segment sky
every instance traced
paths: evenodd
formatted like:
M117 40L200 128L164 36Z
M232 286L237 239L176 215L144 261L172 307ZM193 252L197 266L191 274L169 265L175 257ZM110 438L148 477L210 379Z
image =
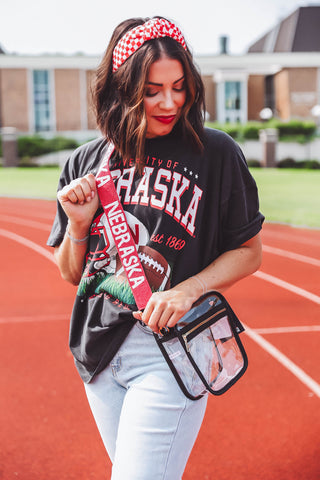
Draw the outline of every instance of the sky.
M225 35L229 37L229 53L235 55L245 53L248 47L280 21L301 6L320 5L320 1L304 0L180 0L65 0L3 0L0 9L0 44L6 53L29 54L33 55L44 54L73 54L80 53L100 56L104 52L113 30L123 20L133 17L148 17L156 15L164 16L174 21L181 29L194 54L219 54L219 38Z

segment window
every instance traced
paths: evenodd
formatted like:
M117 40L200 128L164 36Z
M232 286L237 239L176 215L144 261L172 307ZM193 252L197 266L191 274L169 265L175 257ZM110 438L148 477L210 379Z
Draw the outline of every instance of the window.
M228 81L226 82L225 83L225 107L226 111L231 110L240 110L241 108L241 83L238 81Z
M223 123L245 123L247 120L247 94L248 76L246 72L229 72L220 71L215 74L215 79L217 83L217 121Z
M33 70L33 92L34 114L34 127L36 131L48 131L52 129L52 121L50 95L50 79L48 70Z
M274 81L274 76L272 75L267 75L265 78L265 107L270 107L273 111L275 108L275 100Z
M240 114L241 106L241 82L237 81L225 81L225 116L226 122L237 122L237 123L241 121L241 112Z

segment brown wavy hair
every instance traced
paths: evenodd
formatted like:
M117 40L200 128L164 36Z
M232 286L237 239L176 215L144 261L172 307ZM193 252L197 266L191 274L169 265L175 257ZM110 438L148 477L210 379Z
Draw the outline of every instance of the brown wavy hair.
M194 64L190 49L185 50L177 41L169 37L154 39L146 42L120 66L116 72L112 72L112 56L115 46L128 30L145 23L150 18L133 18L120 23L115 29L103 58L96 72L96 76L92 92L97 123L103 135L114 144L116 149L126 162L133 158L136 162L137 167L140 172L144 165L144 148L146 136L147 124L144 106L144 94L150 67L153 63L164 56L180 61L184 71L186 90L186 100L181 113L180 119L174 128L180 129L185 141L189 142L197 151L202 151L203 147L202 140L205 108L203 83L199 72Z

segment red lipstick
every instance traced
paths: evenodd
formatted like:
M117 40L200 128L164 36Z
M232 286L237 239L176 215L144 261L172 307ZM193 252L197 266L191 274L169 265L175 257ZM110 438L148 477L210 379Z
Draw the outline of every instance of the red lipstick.
M169 124L175 120L176 116L177 115L171 115L169 116L154 116L154 118L160 122L165 124Z

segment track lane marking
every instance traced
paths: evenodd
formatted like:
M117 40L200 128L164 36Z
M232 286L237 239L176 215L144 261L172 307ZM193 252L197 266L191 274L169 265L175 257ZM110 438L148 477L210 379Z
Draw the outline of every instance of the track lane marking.
M277 248L266 245L261 246L265 252L281 256L298 261L320 267L320 260L315 258L295 253L290 251Z
M261 271L257 271L252 275L254 276L285 289L316 303L320 305L320 297L314 294L292 284L291 284L271 275L265 273ZM45 257L55 264L56 264L53 253L50 253L47 249L24 237L4 229L0 229L0 235L4 236L21 244L32 249Z
M289 251L263 244L263 251L269 253L287 258L305 263L319 267L320 267L320 260L315 258L299 254ZM33 220L29 220L15 216L12 216L0 214L0 221L4 221L10 223L27 226L43 230L50 232L53 224L49 224Z
M0 213L0 221L4 221L10 223L27 226L33 228L42 229L40 230L50 231L52 227L52 225L32 220L28 220L24 218L17 217L6 215L1 215Z
M261 271L257 271L252 275L254 276L285 289L314 302L320 305L320 297L314 294L292 284L291 284L271 275L265 273ZM44 256L55 264L56 264L53 254L41 246L24 237L4 229L0 229L0 235L4 236L21 244L32 249L38 253Z
M245 333L256 343L264 350L268 353L274 358L288 370L305 385L316 395L320 398L320 385L305 372L293 362L285 355L279 350L266 340L259 334L255 331L249 327L243 324L245 328Z
M56 261L55 261L53 253L50 253L48 250L32 241L28 239L13 232L4 229L0 229L0 235L1 235L12 240L17 242L35 251L46 258L52 262L56 265Z
M320 398L320 385L316 382L299 367L275 347L260 335L247 326L245 326L247 335L252 339L262 348L266 351L278 361ZM45 257L55 264L54 256L44 248L25 238L12 232L0 228L0 234L23 245L28 247ZM288 283L269 275L265 274L262 272L255 272L255 276L263 279L294 292L305 297L305 294L312 296L308 299L319 300L315 302L320 304L320 297L319 297Z
M43 219L50 221L54 221L53 220L55 216L56 212L55 210L44 212L46 211L39 211L34 212L34 209L31 213L30 208L32 208L28 205L25 205L26 208L29 208L29 210L25 211L25 214L28 215L28 218L33 218L38 220ZM15 216L15 215L19 216L21 213L21 208L19 209L13 209L9 207L10 208L2 208L2 205L0 205L0 214L7 215L10 213L11 215Z
M320 332L320 325L314 325L310 326L302 326L276 327L256 328L251 329L256 333L261 334L269 334L286 333L290 333L311 332Z
M70 314L60 314L52 315L54 314L51 314L47 315L22 316L6 317L0 317L0 325L2 324L21 323L36 322L40 322L62 320L69 320L70 318Z
M268 282L285 289L289 291L305 298L319 305L320 305L320 297L310 292L280 279L279 278L263 272L259 270L252 275Z
M311 246L319 247L319 239L315 238L305 237L305 232L301 232L299 227L296 228L294 232L278 232L273 229L271 232L269 228L271 224L266 225L267 228L262 230L263 239L268 237L271 240L277 239L286 243L289 242L297 243L306 246L310 245ZM318 229L308 229L312 232L318 233ZM294 229L295 227L291 227ZM289 225L286 226L289 227Z

